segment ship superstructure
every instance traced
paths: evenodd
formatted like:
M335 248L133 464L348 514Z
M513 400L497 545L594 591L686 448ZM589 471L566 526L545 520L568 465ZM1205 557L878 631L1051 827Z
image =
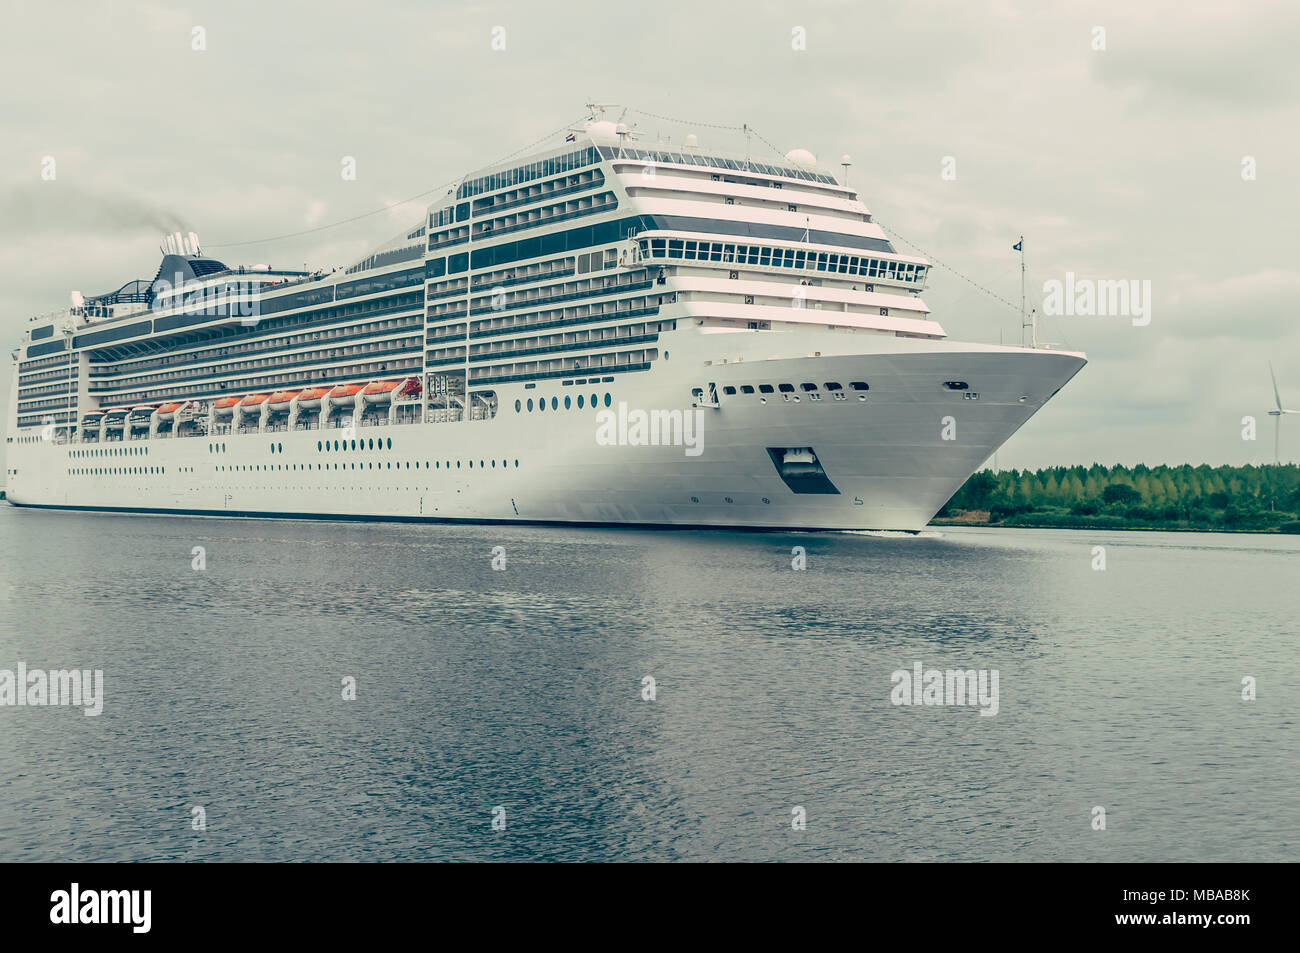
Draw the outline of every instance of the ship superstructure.
M697 146L645 148L614 123L594 120L551 149L471 174L400 235L350 267L326 273L235 267L204 254L195 234L169 236L156 274L32 322L16 355L6 449L8 498L14 505L222 515L919 530L971 473L1085 364L1082 354L950 342L920 297L930 265L925 259L899 253L854 192L800 151L774 163L723 155Z

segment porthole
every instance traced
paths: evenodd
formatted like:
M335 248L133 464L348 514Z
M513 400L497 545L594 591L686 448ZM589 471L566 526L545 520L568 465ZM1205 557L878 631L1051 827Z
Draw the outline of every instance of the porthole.
M566 394L564 401L565 409L571 409L572 403L571 396Z
M534 403L532 398L529 398L526 405L529 412L532 412L534 408Z
M579 394L577 398L577 405L580 410L584 407L584 395Z
M519 461L516 459L514 462L515 469L519 467Z
M538 408L539 412L544 412L546 408L546 403L544 398L539 399Z
M558 409L558 397L552 395L551 402L551 409L554 410Z
M520 399L515 399L514 406L516 413L520 413L522 403Z
M693 497L690 498L692 503L697 504L700 502L698 497L691 496Z
M317 445L319 453L322 449L322 442L318 441Z
M392 450L392 442L391 438L386 438L386 449Z
M604 403L605 407L610 407L612 402L611 394L607 392L604 396Z
M374 443L374 439L372 437L369 441L368 450L374 450L375 448ZM367 448L363 446L363 449L367 449Z
M492 462L492 468L495 468L496 466L495 458Z
M278 445L278 451L276 452L283 453L283 444L281 443L279 444Z

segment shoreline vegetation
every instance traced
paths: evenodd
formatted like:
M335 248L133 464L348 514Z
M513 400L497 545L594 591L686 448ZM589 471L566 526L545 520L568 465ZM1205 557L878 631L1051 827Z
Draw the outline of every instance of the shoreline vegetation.
M1090 466L1057 467L1034 470L982 470L972 475L931 521L931 526L954 526L1300 534L1300 468L1294 464L1254 466L1105 466L1094 464Z

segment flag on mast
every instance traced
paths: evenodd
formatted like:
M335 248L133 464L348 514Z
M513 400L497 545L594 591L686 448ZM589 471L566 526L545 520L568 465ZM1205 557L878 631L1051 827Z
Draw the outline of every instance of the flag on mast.
M1023 237L1013 246L1013 250L1019 251L1023 251Z

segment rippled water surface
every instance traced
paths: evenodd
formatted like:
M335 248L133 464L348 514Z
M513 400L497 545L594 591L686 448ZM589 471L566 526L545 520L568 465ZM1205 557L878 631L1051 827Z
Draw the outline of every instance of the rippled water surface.
M99 718L68 708L0 707L0 860L984 860L1183 861L1297 859L1300 537L948 529L918 539L851 534L778 534L245 521L24 511L0 504L0 667L103 669L106 702ZM999 710L891 705L891 672L923 666L999 671ZM1257 678L1258 699L1242 701L1242 677ZM794 546L806 548L808 569L791 570ZM1106 831L1090 829L1095 806L1106 808ZM206 811L207 831L191 830L193 807ZM1093 570L1093 546L1105 546L1106 571ZM793 808L806 809L807 830L792 830ZM645 675L655 678L656 700L640 698ZM204 547L207 569L192 570L193 547ZM505 547L506 570L490 567L495 546ZM357 700L341 698L346 676L356 678ZM504 807L505 831L491 828L495 808Z

